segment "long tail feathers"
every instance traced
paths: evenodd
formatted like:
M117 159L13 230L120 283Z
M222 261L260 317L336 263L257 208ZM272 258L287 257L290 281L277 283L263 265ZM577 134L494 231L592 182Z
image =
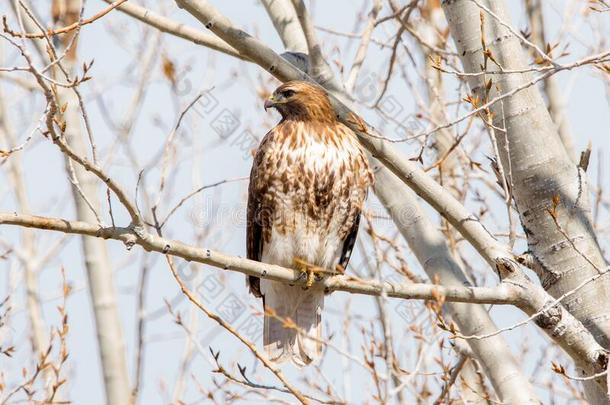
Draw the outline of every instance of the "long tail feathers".
M261 288L264 298L265 315L264 320L264 344L267 354L271 360L278 363L290 360L297 366L307 365L320 356L322 348L321 339L322 328L321 317L324 301L324 292L320 289L311 289L305 290L299 286L288 286L284 284L271 281L262 281ZM289 318L294 324L292 326Z

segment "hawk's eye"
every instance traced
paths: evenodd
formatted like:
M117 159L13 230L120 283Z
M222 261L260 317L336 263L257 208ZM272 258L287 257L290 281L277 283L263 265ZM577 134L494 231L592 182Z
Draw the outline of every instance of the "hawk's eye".
M289 98L295 94L296 93L292 90L286 90L281 93L284 98Z

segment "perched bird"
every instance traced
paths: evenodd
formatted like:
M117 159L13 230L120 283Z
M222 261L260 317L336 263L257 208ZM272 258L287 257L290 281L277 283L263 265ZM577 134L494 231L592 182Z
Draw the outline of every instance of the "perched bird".
M292 285L248 276L250 290L256 297L262 297L265 311L264 324L264 345L269 357L276 362L288 360L299 366L308 364L321 354L321 318L325 294L323 288L313 282L315 277L341 272L346 268L356 239L362 207L373 178L367 158L353 131L337 120L327 94L320 86L306 82L292 81L279 86L264 105L265 109L275 108L283 118L261 141L255 156L250 176L247 218L247 255L250 259L300 270L307 279L306 285Z

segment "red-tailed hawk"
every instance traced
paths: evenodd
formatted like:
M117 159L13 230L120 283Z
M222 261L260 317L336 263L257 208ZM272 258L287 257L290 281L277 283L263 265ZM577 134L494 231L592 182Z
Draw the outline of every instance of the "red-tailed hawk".
M319 86L305 82L293 81L281 85L265 103L265 108L276 108L282 116L280 123L267 133L257 150L250 177L248 202L247 253L249 259L302 270L307 276L307 286L291 285L253 277L248 278L251 292L262 299L265 310L264 327L264 345L270 358L278 362L289 359L298 365L308 364L321 353L321 316L324 298L323 288L313 283L312 274L332 273L346 268L356 239L361 211L373 177L365 154L352 130L337 120L327 94ZM293 328L286 328L281 320L288 318L292 320L300 332Z

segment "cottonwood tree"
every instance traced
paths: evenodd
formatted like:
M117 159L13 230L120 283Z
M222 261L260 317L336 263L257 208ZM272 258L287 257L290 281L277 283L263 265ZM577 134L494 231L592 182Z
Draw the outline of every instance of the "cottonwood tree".
M610 281L604 254L609 204L604 195L603 132L583 135L586 122L601 122L596 111L607 106L610 52L606 43L609 6L604 0L549 5L540 1L445 0L305 3L301 0L269 0L236 6L199 0L178 0L147 4L132 1L12 0L3 6L2 59L0 66L0 262L4 270L0 302L0 402L83 403L117 404L160 401L168 403L260 401L315 403L610 403L607 374L610 339ZM260 345L261 309L243 284L243 274L294 284L306 282L296 270L244 260L245 186L253 149L276 118L262 113L262 101L281 81L312 80L327 89L339 120L352 128L369 154L376 180L362 221L357 250L346 273L318 280L332 295L326 306L323 360L301 370L269 361ZM569 82L580 75L607 93L588 92L579 109L570 105ZM577 156L576 150L590 139L596 140ZM569 120L584 115L577 125Z

